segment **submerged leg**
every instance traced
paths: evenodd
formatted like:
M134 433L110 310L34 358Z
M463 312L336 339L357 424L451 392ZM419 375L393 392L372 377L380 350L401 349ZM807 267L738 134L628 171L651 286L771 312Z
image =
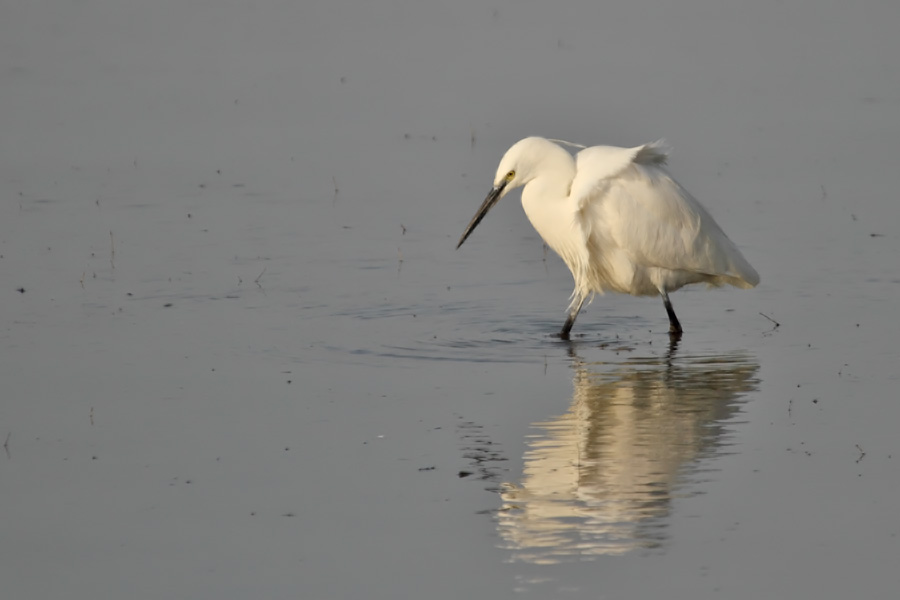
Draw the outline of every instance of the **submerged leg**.
M683 330L673 308L669 298L667 292L661 290L661 293L670 323L669 334L673 336L680 336Z
M583 296L582 298L578 300L577 304L573 304L569 311L568 316L559 334L560 339L568 340L570 332L585 300Z

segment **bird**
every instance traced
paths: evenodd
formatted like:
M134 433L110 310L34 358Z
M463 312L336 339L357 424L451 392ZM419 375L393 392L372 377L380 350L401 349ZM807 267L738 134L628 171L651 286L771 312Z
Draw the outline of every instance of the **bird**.
M559 140L528 136L511 146L500 161L491 190L467 226L457 245L458 250L494 205L513 189L523 186L521 202L528 219L547 245L559 255L572 273L575 286L559 338L566 340L585 301L607 291L640 296L661 296L669 321L669 335L680 340L683 330L668 295L686 285L704 283L713 288L727 284L747 290L759 284L759 275L704 207L670 175L665 165L671 150L664 139L631 148L608 146L587 147ZM560 144L580 149L574 156Z

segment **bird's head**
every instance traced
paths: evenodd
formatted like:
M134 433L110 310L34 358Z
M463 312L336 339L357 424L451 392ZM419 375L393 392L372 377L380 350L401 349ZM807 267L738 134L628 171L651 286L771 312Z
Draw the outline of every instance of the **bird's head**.
M494 205L511 190L526 184L536 177L537 165L545 158L552 147L563 152L561 148L546 139L537 137L530 137L521 140L508 149L499 164L494 180L493 187L472 219L458 242L457 249L461 246L470 234Z

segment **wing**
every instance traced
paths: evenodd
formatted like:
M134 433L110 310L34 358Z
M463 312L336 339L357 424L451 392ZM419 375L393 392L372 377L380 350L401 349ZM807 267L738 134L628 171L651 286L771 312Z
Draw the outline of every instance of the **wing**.
M596 146L584 149L576 155L576 173L570 191L570 196L584 202L603 190L611 180L633 164L658 165L664 164L670 150L663 139L652 143L632 148L624 148L608 146Z
M673 179L663 167L668 153L663 141L629 149L602 147L588 148L577 155L577 170L570 196L575 202L578 217L588 245L600 255L607 254L611 260L620 251L634 266L642 268L657 268L697 275L694 281L706 281L714 285L725 283L746 288L755 286L760 278L703 206Z

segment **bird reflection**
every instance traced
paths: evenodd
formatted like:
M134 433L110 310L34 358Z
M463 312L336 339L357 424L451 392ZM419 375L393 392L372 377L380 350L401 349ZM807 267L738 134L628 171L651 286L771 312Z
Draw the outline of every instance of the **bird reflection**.
M537 430L528 444L522 480L517 484L506 484L502 490L503 506L498 515L498 528L505 545L513 551L513 561L547 564L658 547L665 539L671 499L691 495L690 485L703 473L705 458L723 454L728 444L728 422L739 411L743 395L757 388L757 365L747 354L738 353L721 356L677 356L677 339L665 356L632 358L616 363L585 363L573 351L574 391L571 406L565 414L533 425Z

